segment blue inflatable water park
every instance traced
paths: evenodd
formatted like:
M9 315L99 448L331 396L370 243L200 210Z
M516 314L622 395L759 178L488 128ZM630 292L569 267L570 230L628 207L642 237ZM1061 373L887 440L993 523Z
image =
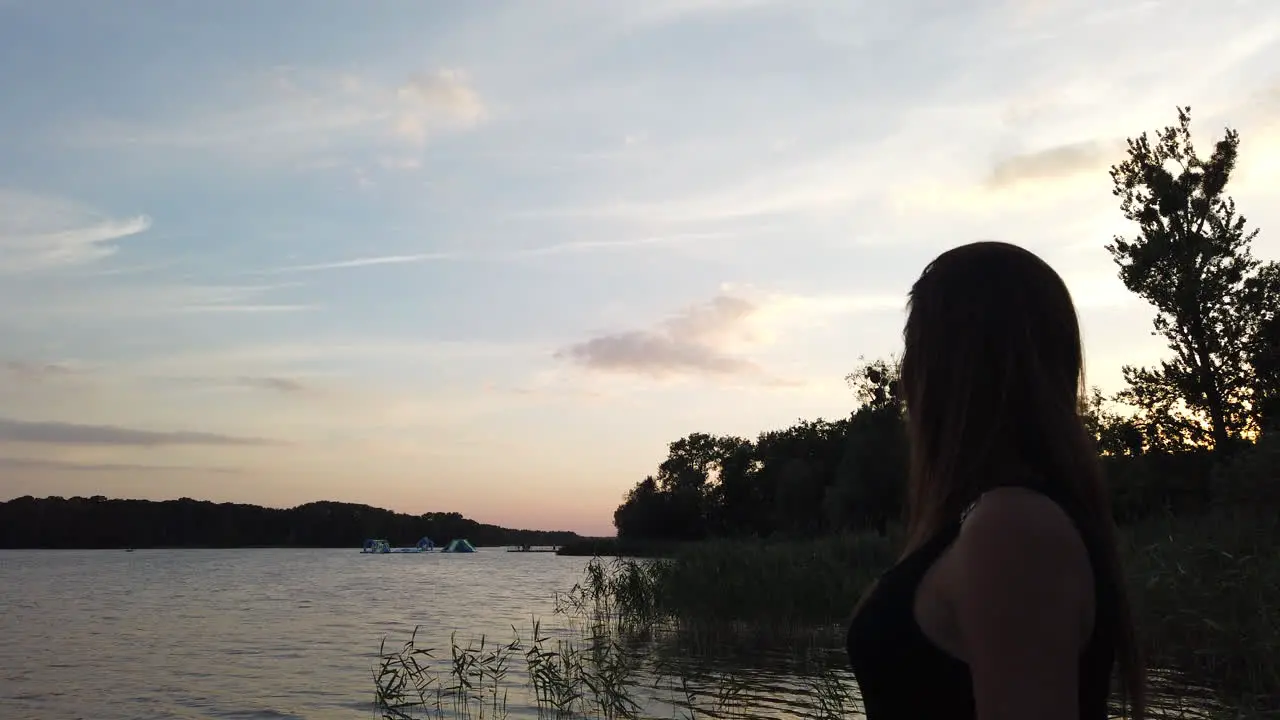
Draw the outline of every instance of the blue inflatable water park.
M447 553L474 553L477 549L465 538L463 539L453 539L440 551Z
M429 537L422 537L415 546L407 547L392 547L386 539L367 539L360 551L364 554L415 554L429 552L435 550L435 544Z
M407 547L393 547L386 539L366 539L360 552L364 554L416 554L433 552L437 550L436 546L430 538L424 536L415 546ZM465 538L456 538L437 551L443 553L476 553L476 548Z

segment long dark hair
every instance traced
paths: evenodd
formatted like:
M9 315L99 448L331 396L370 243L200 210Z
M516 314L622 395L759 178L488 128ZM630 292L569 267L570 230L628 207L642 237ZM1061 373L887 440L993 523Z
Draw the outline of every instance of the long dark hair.
M907 554L962 514L984 491L1017 477L1031 479L1050 495L1078 507L1076 521L1103 578L1116 590L1108 595L1111 607L1098 607L1096 617L1114 626L1122 691L1135 719L1144 716L1144 669L1138 650L1110 505L1096 448L1081 415L1084 388L1083 349L1076 312L1067 285L1048 264L1027 250L1006 243L980 242L949 249L930 263L911 289L901 372L912 458L907 500Z

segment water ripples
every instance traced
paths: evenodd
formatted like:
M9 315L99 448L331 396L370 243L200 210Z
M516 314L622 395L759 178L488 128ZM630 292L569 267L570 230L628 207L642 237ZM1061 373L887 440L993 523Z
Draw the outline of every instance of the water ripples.
M332 720L373 717L373 669L382 637L395 650L418 628L417 647L434 648L438 667L448 663L452 635L463 646L484 636L489 643L507 644L517 630L527 643L535 617L544 619L542 634L582 644L582 633L553 619L554 596L580 581L587 559L486 549L472 555L366 555L346 550L0 551L0 718L7 720L176 718L182 720ZM729 713L737 720L814 717L816 667L843 668L839 637L831 636L804 653L760 645L716 644L716 657L708 657L673 636L644 647L648 664L684 678L686 685L649 675L636 680L638 698L648 717L677 717L689 691L700 715L716 716L726 693L737 696ZM511 720L536 717L521 658L511 664L507 710ZM1180 696L1169 717L1203 717L1208 703L1188 700L1185 682L1175 692L1158 684L1157 698ZM847 671L838 678L852 688Z
M371 717L371 668L381 637L399 644L416 627L429 646L446 649L455 630L461 642L486 635L504 642L512 638L512 626L527 628L534 616L551 617L554 594L577 582L585 561L546 554L485 550L473 555L363 556L353 550L141 550L131 553L116 551L0 551L0 676L0 716L10 720L57 718L302 718L318 720Z

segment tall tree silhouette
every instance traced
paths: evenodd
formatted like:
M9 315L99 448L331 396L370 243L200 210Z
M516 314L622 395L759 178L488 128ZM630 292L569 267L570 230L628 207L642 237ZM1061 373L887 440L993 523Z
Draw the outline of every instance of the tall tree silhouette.
M1257 428L1250 354L1257 328L1259 294L1250 292L1260 264L1251 256L1250 245L1258 230L1250 231L1225 190L1237 160L1239 134L1229 127L1206 159L1197 154L1192 140L1190 108L1178 108L1178 124L1164 128L1151 139L1146 133L1128 141L1128 158L1111 169L1111 177L1125 217L1138 225L1138 234L1131 238L1117 236L1108 247L1126 287L1152 304L1156 308L1155 331L1166 339L1174 357L1154 368L1124 367L1128 387L1119 398L1141 409L1149 443L1155 447L1212 446L1217 452L1229 452L1233 442Z

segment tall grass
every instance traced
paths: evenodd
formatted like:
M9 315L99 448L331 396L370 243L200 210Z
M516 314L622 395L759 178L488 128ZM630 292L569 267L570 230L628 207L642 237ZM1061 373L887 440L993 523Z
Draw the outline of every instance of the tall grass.
M1174 693L1198 704L1207 695L1243 712L1280 715L1280 519L1271 514L1223 507L1196 518L1157 518L1123 530L1122 545L1139 629L1158 700L1168 702ZM615 630L653 632L655 628L677 629L691 641L689 648L722 648L746 636L772 644L828 646L871 580L893 562L891 543L876 536L782 543L720 541L685 547L668 560L622 559L592 561L581 583L562 599L562 604L579 609L593 605L611 619ZM1184 704L1172 703L1180 713Z
M579 644L547 637L535 621L530 639L525 640L514 626L512 640L496 645L482 636L478 643L461 644L452 636L447 659L437 659L435 649L418 646L416 629L399 649L387 650L384 638L374 670L375 706L387 720L405 720L423 718L470 720L503 720L508 717L510 691L523 685L539 717L584 717L611 720L636 717L640 706L634 696L633 678L638 657L625 651L615 638L596 635ZM516 682L516 675L522 676L524 683Z
M511 641L495 645L484 640L462 646L452 637L447 658L437 660L435 649L419 646L417 629L399 648L388 650L384 639L373 672L375 691L374 706L384 720L504 720L512 715L550 720L635 720L642 718L753 720L769 716L747 698L745 680L730 672L691 672L687 667L657 662L645 648L620 642L616 635L596 634L579 643L547 637L536 620L530 638L524 639L514 627ZM793 708L793 715L814 720L843 720L858 708L853 691L832 668L820 665L801 691L792 694L809 699Z
M664 717L749 719L776 715L760 691L732 672L707 672L700 655L723 656L742 644L786 649L807 659L804 689L779 691L804 701L781 709L787 714L826 720L847 717L857 709L856 693L830 659L820 659L814 671L811 659L834 647L854 605L875 577L893 563L895 542L874 536L853 536L802 542L718 541L680 546L666 559L592 558L578 584L556 597L556 615L579 641L549 638L536 621L527 640L512 627L513 639L500 645L484 639L461 646L455 638L437 661L435 649L420 647L414 634L399 650L382 650L374 670L376 705L385 719L504 720L508 715L615 720ZM1280 517L1247 504L1229 503L1197 517L1152 519L1122 530L1122 546L1141 637L1152 674L1155 717L1280 717Z
M1149 666L1174 670L1179 680L1201 685L1232 706L1280 714L1280 518L1270 515L1219 510L1199 519L1155 519L1129 529L1123 540L1135 610Z
M572 617L590 617L592 622L633 637L650 637L655 631L678 632L689 650L722 652L727 644L806 647L830 645L833 634L839 631L857 599L881 570L892 562L892 542L875 536L845 536L812 541L778 542L721 540L685 545L667 559L593 558L585 569L582 581L557 597L557 613Z
M873 535L836 537L804 542L720 541L687 548L651 576L661 582L652 592L662 612L688 625L713 626L726 624L747 625L784 636L795 631L844 623L856 601L880 572L893 562L893 547L889 541Z

